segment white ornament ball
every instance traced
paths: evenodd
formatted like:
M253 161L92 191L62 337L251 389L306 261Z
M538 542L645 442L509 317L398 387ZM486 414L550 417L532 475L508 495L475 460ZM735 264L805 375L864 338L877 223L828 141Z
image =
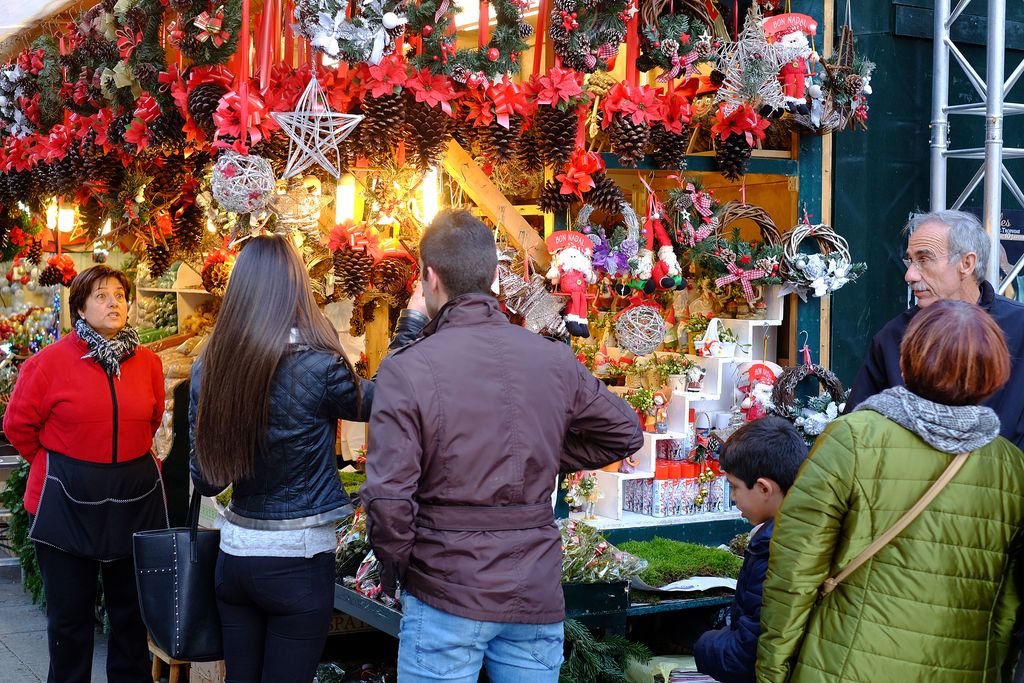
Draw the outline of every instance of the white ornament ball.
M4 285L0 290L0 291L3 295L8 296L13 292L12 287L9 285Z
M35 292L38 286L36 281L31 281L25 285L29 292Z
M233 152L222 152L214 168L212 183L212 191L214 198L225 210L236 213L249 213L263 209L273 196L277 179L269 161L257 155L243 155Z
M382 19L382 24L385 29L391 29L395 28L401 24L399 17L394 12L388 12L383 14Z

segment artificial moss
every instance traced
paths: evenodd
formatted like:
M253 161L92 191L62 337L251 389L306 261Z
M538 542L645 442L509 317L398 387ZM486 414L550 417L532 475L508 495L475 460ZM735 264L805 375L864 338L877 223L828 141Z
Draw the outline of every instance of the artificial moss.
M350 494L356 490L365 482L366 478L365 473L355 472L349 472L339 471L339 475L342 484L346 492Z
M660 586L694 576L715 576L737 578L743 559L726 551L705 546L656 537L650 541L630 541L618 545L621 550L643 558L648 562L648 567L639 577L650 586Z

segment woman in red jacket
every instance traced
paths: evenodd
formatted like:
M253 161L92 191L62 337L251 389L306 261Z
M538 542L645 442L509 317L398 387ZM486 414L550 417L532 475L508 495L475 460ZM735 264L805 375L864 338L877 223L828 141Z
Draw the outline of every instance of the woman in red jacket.
M50 661L48 683L89 683L91 676L97 574L101 575L110 628L106 679L111 683L140 683L150 680L146 629L141 619L132 558L132 533L167 526L166 504L158 464L149 450L164 407L163 373L159 357L139 345L137 333L127 324L129 281L123 273L103 264L81 272L70 285L69 304L74 331L24 363L2 423L8 439L31 465L24 505L32 517L30 537L35 543L46 596Z

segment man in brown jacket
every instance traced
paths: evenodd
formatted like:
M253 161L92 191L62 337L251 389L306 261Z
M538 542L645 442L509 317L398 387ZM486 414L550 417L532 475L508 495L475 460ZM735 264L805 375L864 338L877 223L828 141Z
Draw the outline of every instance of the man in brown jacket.
M643 442L636 413L577 362L570 348L509 323L491 292L497 266L493 236L487 227L467 212L444 212L428 227L421 241L421 274L426 311L432 318L419 339L385 359L378 372L371 420L366 482L361 491L368 518L370 540L380 562L384 590L392 596L401 583L403 613L399 654L399 681L476 681L483 661L494 681L556 682L562 658L564 606L560 583L561 545L551 506L557 473L600 467L635 452Z

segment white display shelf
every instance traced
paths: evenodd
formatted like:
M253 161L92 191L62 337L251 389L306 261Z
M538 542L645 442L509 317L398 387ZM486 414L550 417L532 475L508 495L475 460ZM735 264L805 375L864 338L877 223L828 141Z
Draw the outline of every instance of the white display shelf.
M191 315L202 302L214 296L202 288L202 279L200 274L183 262L177 271L174 287L164 288L137 286L135 291L139 297L150 298L166 294L174 294L176 298L176 304L179 329L184 320Z
M570 518L580 520L600 530L623 529L642 527L659 527L683 524L700 523L741 519L741 513L737 510L733 509L729 511L665 517L654 517L633 512L623 512L619 519L602 516L598 513L595 519L584 519L584 513L570 513Z

